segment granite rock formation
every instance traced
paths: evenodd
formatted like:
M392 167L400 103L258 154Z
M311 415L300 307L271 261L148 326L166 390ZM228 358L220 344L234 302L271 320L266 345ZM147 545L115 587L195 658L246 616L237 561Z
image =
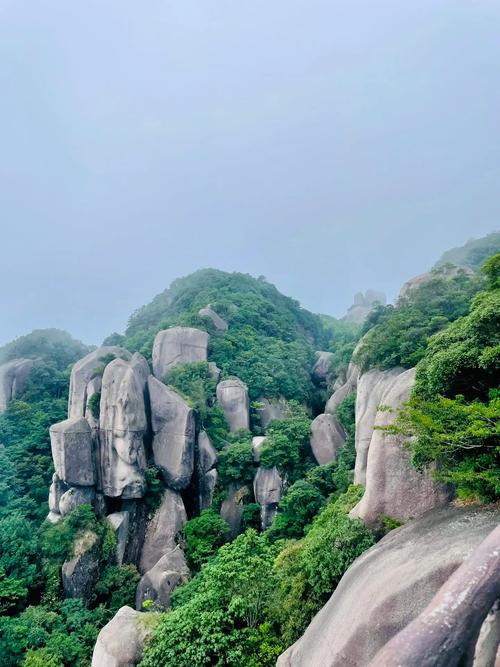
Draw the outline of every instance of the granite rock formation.
M186 327L173 327L168 329L160 331L156 336L154 341L152 354L153 372L156 378L163 381L169 370L178 364L207 361L208 335L207 333L198 329Z
M231 432L237 431L241 429L249 429L250 424L249 419L249 407L248 388L242 381L236 378L221 381L217 386L216 390L217 400L224 412L225 418Z

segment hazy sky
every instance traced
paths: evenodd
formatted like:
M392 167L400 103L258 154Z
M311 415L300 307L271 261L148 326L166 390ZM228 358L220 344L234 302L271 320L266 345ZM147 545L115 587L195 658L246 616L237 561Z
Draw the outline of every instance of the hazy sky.
M114 330L122 331L131 312L166 287L174 278L208 266L263 275L311 310L340 315L349 306L354 292L371 287L385 290L392 298L404 280L428 268L446 248L500 228L500 0L122 0L0 0L0 344L38 327L61 327L87 342L97 342Z

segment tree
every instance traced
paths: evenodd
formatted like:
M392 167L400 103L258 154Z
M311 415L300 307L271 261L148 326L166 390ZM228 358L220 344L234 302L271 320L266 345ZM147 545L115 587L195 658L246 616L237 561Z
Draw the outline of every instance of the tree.
M210 509L207 509L201 512L200 516L193 518L186 523L183 530L184 536L185 554L190 567L197 570L206 562L227 539L229 532L229 525L221 518L219 514Z

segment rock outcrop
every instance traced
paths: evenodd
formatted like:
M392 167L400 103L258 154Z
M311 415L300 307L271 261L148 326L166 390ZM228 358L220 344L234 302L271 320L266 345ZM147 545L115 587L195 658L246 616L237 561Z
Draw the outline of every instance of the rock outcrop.
M146 467L146 459L144 440L148 426L145 401L145 393L149 369L146 359L135 353L130 361L116 359L107 365L103 374L100 407L99 437L100 441L100 478L104 494L109 497L138 498L143 497L146 487L145 473Z
M178 586L188 581L190 574L189 568L186 563L183 551L177 546L162 556L156 564L147 572L142 577L137 588L136 595L136 610L142 610L145 601L148 600L163 608L168 608L170 605L170 599L172 591Z
M366 667L380 649L422 612L442 585L500 521L500 509L467 509L447 508L433 511L390 533L358 558L346 572L329 601L314 618L303 636L278 659L277 667Z
M189 484L193 473L195 433L196 429L194 412L181 396L152 376L148 380L149 393L151 404L151 419L153 435L153 451L155 463L161 471L166 483L170 488L178 490L186 488Z
M278 505L281 499L283 486L282 480L276 467L269 469L260 466L257 470L253 484L255 501L260 505L261 511L261 526L262 530L266 530L272 523L278 509Z
M62 567L62 581L65 597L90 599L99 575L99 561L98 538L96 534L91 531L87 531L78 537L74 545L74 555L72 559L64 563Z
M154 341L152 357L153 365L153 372L156 378L163 381L169 370L178 364L207 361L208 335L207 333L198 329L186 327L174 327L160 331L156 336Z
M374 290L368 290L364 295L360 292L355 295L353 305L348 310L343 320L359 324L362 324L373 308L378 304L382 305L386 305L386 296L383 292Z
M79 506L86 504L93 504L95 499L95 491L94 487L70 487L61 497L59 501L59 513L63 516L67 515Z
M83 486L94 486L95 478L91 429L87 421L83 418L72 418L50 426L50 435L52 456L56 473L59 479L68 485Z
M151 632L150 625L146 623L143 615L129 607L125 606L120 609L109 623L103 627L98 636L92 658L92 667L135 667L141 661L145 643Z
M260 457L260 451L263 445L266 440L266 436L256 436L252 438L252 445L254 460L259 463Z
M8 361L0 365L0 416L6 409L9 401L22 394L25 389L27 381L32 369L36 362L34 359L25 359L21 358Z
M202 430L198 437L198 484L199 506L200 511L209 508L212 504L213 496L218 477L218 473L215 467L217 463L218 457L217 453L210 440L206 432Z
M124 561L129 536L130 522L130 514L126 511L122 511L109 514L107 518L113 528L116 539L116 550L115 559L117 565L122 565Z
M272 420L281 420L286 418L289 412L288 402L283 398L274 399L262 398L258 400L261 406L258 411L259 412L260 424L263 429L266 429Z
M311 424L311 438L310 443L313 454L318 464L321 465L329 463L336 460L338 451L345 445L346 435L342 427L336 418L329 414L320 414L315 418Z
M205 308L200 309L198 313L201 317L205 317L209 318L212 322L217 331L223 332L228 329L228 325L226 321L208 304Z
M365 477L365 492L361 500L351 513L351 517L359 517L369 526L376 528L383 517L390 517L402 522L421 515L431 509L446 505L450 499L450 489L434 481L429 471L419 473L411 463L404 437L391 434L379 429L392 423L397 415L397 411L408 398L415 379L415 369L400 371L373 372L373 378L378 378L374 385L372 391L367 393L366 410L360 408L359 419L357 409L357 442L355 482L360 484ZM358 387L358 395L363 401L362 384L362 377ZM366 459L366 475L363 474ZM368 437L371 430L371 436L368 443Z
M315 356L316 356L316 360L312 370L311 374L314 380L318 382L327 382L330 375L330 369L331 361L333 357L333 353L326 351L316 351Z
M247 385L237 378L233 378L220 382L217 386L216 390L217 400L224 412L225 418L231 432L237 431L240 429L249 429L249 401Z
M176 547L176 538L187 520L184 504L180 495L174 491L166 489L159 507L148 524L140 560L140 572L145 573L154 567L161 557Z
M349 365L346 377L346 381L337 388L327 402L325 408L325 413L335 415L336 411L339 406L346 398L357 390L357 386L360 373L359 369L352 361Z
M221 506L220 515L225 520L229 527L229 536L231 540L238 535L241 525L244 506L244 500L249 494L249 490L245 485L231 484L227 490L226 496Z

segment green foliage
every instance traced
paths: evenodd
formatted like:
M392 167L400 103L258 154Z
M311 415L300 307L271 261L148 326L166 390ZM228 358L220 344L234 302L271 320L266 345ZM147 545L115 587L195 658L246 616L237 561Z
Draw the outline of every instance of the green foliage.
M26 601L30 590L34 590L39 584L40 574L38 570L37 563L39 556L39 546L37 535L33 530L32 524L19 513L14 513L0 520L0 613L11 612L22 607Z
M101 392L95 392L90 398L87 403L87 407L94 418L98 420L100 416L100 408Z
M140 575L135 566L130 564L121 566L109 564L105 566L95 587L93 605L97 604L106 605L110 615L114 615L120 608L126 605L134 607L136 588L140 579Z
M0 363L16 358L35 358L51 364L58 370L64 370L70 364L89 353L91 348L72 338L67 332L56 329L40 329L20 337L0 348Z
M344 380L355 346L361 335L361 325L356 323L339 320L329 316L321 315L321 319L326 330L330 336L330 340L328 348L333 354L330 365L330 371L332 380L340 379Z
M309 482L304 480L298 480L289 488L286 494L279 504L279 512L275 518L269 532L270 539L293 538L299 538L303 536L304 528L310 523L324 503L325 499L319 490Z
M92 507L89 505L81 505L76 508L61 521L55 524L46 523L43 527L41 534L41 545L43 556L49 560L60 564L73 556L73 550L75 539L80 535L88 531L95 533L99 537L103 537L104 533L104 526L96 520Z
M468 313L471 300L480 287L480 280L462 271L456 271L450 274L446 269L435 269L430 279L421 283L399 299L396 306L391 305L377 308L368 316L363 329L366 334L353 360L365 371L374 367L385 369L400 366L407 368L413 367L423 358L430 337L443 329L452 322Z
M160 506L164 492L164 486L162 482L160 470L156 466L152 465L146 469L147 490L143 500L150 512L154 511Z
M184 551L190 568L197 570L203 565L228 538L229 531L229 527L219 514L210 509L205 509L199 516L189 520L185 525L183 530L184 538Z
M178 667L198 667L214 665L265 667L274 665L277 657L283 648L265 620L273 589L273 562L278 549L250 529L231 543L220 548L215 557L208 562L194 580L188 584L189 595L183 595L183 602L164 616L155 631L151 642L146 648L141 667L156 667L160 665L174 665Z
M255 472L255 465L251 440L251 436L249 434L245 442L234 442L226 446L223 450L219 452L219 458L217 467L219 476L218 480L220 485L225 487L232 483L237 482L243 484L248 484L252 482Z
M464 246L451 249L445 252L435 266L439 267L451 264L461 267L478 270L486 259L491 256L500 252L500 232L493 232L479 239L470 239Z

